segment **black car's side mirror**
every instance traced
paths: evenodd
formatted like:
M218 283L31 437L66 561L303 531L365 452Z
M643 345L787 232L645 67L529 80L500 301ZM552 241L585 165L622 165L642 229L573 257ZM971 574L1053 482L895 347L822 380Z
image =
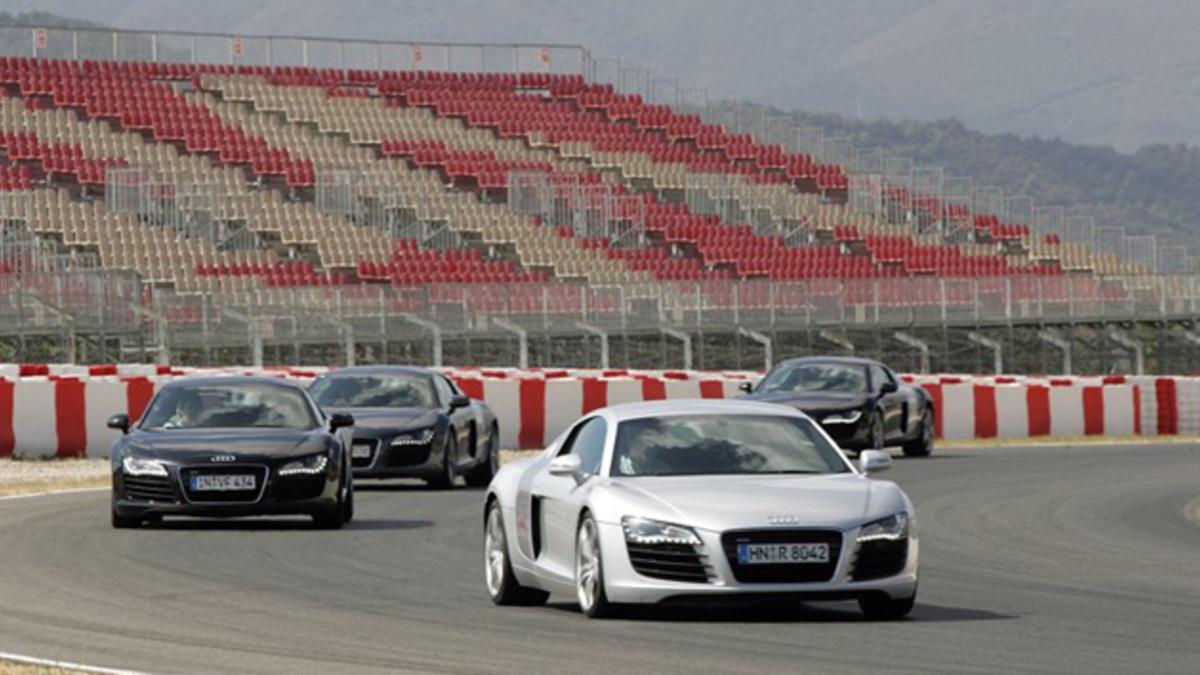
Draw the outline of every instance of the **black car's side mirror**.
M330 430L333 431L354 426L355 422L352 415L345 413L334 413L330 415L329 422Z
M881 386L881 394L888 394L896 392L899 388L897 383L892 381L884 381Z
M118 430L124 434L128 434L130 426L130 420L128 414L114 414L107 421L107 427L111 429Z
M465 395L459 394L451 397L449 403L450 408L452 409L468 407L470 404L470 399Z
M749 394L753 392L753 385L749 382L742 382L738 384L738 389L742 392Z

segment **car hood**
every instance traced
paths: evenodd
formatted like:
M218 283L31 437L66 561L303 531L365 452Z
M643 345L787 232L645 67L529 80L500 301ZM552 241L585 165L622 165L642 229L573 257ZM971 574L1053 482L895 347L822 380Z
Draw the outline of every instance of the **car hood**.
M800 527L830 528L844 530L860 525L872 510L872 496L877 486L892 484L868 480L857 473L816 475L700 476L625 478L613 479L610 486L615 496L628 498L627 511L635 509L638 502L650 512L626 514L664 519L702 529L717 531L739 528Z
M323 430L235 429L228 430L210 429L197 430L140 431L127 438L126 451L139 455L179 461L208 460L212 455L259 456L291 456L327 450L329 438Z
M439 413L436 409L422 408L333 408L325 410L329 413L346 413L352 415L355 423L354 427L356 431L384 430L389 431L403 431L426 428L436 424Z
M746 398L752 400L787 405L805 412L822 412L844 410L863 406L867 401L867 395L830 392L817 394L810 392L771 392L759 394L753 394Z

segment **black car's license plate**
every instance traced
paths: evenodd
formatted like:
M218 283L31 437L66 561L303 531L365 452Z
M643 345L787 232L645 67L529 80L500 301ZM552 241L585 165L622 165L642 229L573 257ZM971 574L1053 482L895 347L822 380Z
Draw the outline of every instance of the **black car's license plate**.
M256 476L249 474L234 474L230 475L193 475L190 480L192 491L247 491L256 489Z

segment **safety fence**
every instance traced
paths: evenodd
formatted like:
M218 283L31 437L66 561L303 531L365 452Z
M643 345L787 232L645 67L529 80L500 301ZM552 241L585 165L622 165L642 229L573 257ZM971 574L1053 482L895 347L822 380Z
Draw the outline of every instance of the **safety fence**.
M924 386L934 399L936 435L942 439L966 439L1200 434L1200 378L1164 377L1037 377L905 375L904 380ZM174 378L201 375L264 375L309 381L328 369L254 368L186 369L148 365L67 366L36 364L0 364L0 456L27 458L107 456L118 433L106 427L107 417L120 412L138 418L160 385ZM543 448L583 414L600 407L637 401L737 397L741 383L757 381L761 374L746 372L648 371L550 369L451 369L442 369L470 397L487 402L499 419L503 448Z

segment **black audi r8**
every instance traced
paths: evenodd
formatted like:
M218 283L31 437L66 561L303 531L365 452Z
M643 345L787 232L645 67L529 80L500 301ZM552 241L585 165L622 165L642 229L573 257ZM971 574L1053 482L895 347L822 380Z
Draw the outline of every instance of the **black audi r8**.
M811 357L787 360L777 365L753 388L747 383L741 386L750 399L787 405L803 411L820 424L839 445L847 450L882 449L887 446L900 446L906 456L929 456L934 446L934 410L932 398L924 388L902 383L889 368L874 360L846 357Z
M343 414L325 416L302 386L282 379L246 377L216 377L175 380L164 385L151 401L139 422L132 428L127 414L110 417L107 426L124 432L112 448L112 527L129 528L167 516L227 517L294 514L311 516L318 527L336 529L353 518L353 491L348 452L353 417Z
M325 411L352 414L356 420L351 451L354 478L419 478L436 488L452 488L461 474L468 486L486 486L499 467L499 431L496 417L487 405L466 397L448 377L429 369L405 366L364 366L334 370L314 380L308 391Z

